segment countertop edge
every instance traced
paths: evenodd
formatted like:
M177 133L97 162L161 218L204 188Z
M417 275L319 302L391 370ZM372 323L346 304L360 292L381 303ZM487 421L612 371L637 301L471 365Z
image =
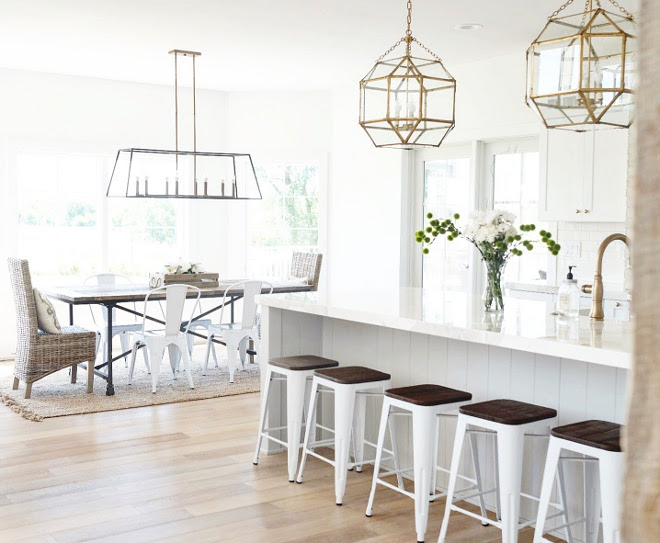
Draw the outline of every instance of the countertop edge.
M353 321L365 324L457 340L566 359L625 369L631 369L632 354L600 347L581 345L542 338L528 338L483 330L476 330L448 324L425 322L409 318L390 316L352 309L328 307L301 301L294 302L271 295L259 295L255 300L263 306L321 316L340 320Z

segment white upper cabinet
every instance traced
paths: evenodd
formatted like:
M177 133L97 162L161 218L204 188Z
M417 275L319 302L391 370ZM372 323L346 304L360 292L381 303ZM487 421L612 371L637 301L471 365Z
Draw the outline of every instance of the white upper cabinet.
M624 222L626 213L626 196L628 161L628 130L613 129L587 132L574 132L557 130L543 131L540 141L540 201L539 212L541 220L554 221Z

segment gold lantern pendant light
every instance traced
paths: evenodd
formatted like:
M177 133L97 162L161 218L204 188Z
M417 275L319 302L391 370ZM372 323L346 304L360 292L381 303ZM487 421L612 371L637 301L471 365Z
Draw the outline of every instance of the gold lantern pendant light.
M527 51L527 104L540 115L546 127L583 131L589 128L628 128L632 124L634 111L633 90L636 75L635 42L635 23L633 15L614 0L607 0L619 11L615 13L604 10L600 0L587 0L583 12L565 16L564 11L574 0L569 0L552 14L543 30Z
M365 130L376 147L386 147L410 150L427 147L438 147L455 125L455 104L456 82L443 65L442 60L414 37L411 30L412 4L410 0L407 3L407 29L405 35L380 57L370 71L360 82L360 124ZM396 53L400 46L406 50L402 56ZM414 56L412 50L413 44L419 50Z

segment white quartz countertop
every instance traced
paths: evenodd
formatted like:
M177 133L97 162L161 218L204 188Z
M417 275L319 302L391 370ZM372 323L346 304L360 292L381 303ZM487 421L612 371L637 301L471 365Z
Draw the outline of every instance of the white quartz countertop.
M507 289L529 292L548 294L557 294L560 287L549 283L545 281L538 281L534 282L508 282L504 284ZM623 301L630 301L630 294L624 290L621 285L604 283L604 300ZM591 294L587 294L580 292L582 298L591 298ZM579 282L578 286L580 289L585 282Z
M441 337L627 369L631 368L632 336L632 323L606 320L598 322L585 317L565 319L552 313L552 304L534 300L506 299L504 313L484 313L480 300L468 300L464 294L440 292L435 293L420 289L401 289L397 292L379 292L366 289L333 295L316 292L262 295L255 298L263 306Z

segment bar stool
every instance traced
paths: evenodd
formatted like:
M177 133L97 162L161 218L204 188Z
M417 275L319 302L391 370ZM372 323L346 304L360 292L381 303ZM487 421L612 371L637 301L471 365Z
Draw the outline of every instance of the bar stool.
M379 388L383 391L391 386L391 378L390 374L362 366L347 366L327 369L321 369L314 372L307 421L315 418L317 402L317 392L321 386L334 391L335 398L334 409L334 462L312 450L318 443L310 443L311 425L307 425L303 448L303 452L297 482L302 483L303 474L308 454L335 466L335 496L337 505L342 505L347 479L347 470L356 466L359 473L364 463L373 463L364 461L366 402L369 391ZM354 462L349 465L349 445L351 437L351 428L353 437ZM375 395L382 396L382 392Z
M519 524L524 436L530 433L536 423L557 417L557 410L512 400L501 399L460 406L452 458L449 483L444 516L438 542L445 542L451 511L457 511L502 529L502 543L517 543L519 530L534 522ZM496 454L497 469L498 505L502 521L494 521L461 508L453 503L464 438L469 427L478 427L495 433L497 441ZM567 521L562 470L559 470L561 503L561 514ZM535 498L528 495L522 495L528 498Z
M300 445L302 422L306 400L306 382L312 378L315 371L324 368L333 368L339 365L337 361L313 355L303 355L299 356L283 357L270 360L267 365L265 380L266 384L261 409L259 428L256 448L253 463L257 466L259 459L259 455L263 437L286 447L288 454L288 473L290 482L294 482L297 467ZM287 427L266 428L266 417L268 409L272 382L278 380L287 380ZM272 436L269 432L282 430L287 428L287 441L285 442ZM307 429L314 426L313 419L307 419L306 424Z
M437 467L437 461L440 415L456 409L472 399L471 393L431 384L424 384L385 390L372 486L366 511L367 518L372 516L376 487L380 484L415 499L415 525L418 543L424 542L428 519L429 502L445 494L436 494L436 484L437 470L450 471ZM401 413L392 413L393 407L404 411L412 416L413 433L414 493L408 492L401 485L395 486L380 478L401 473L395 465L395 471L389 471L379 475L386 429L391 415ZM473 459L475 466L476 480L467 479L476 484L481 493L481 483L476 450L476 439L473 439ZM485 503L481 494L482 515L486 516Z
M543 480L539 507L534 538L534 543L548 542L543 536L554 476L561 459L585 461L586 493L589 501L586 513L586 543L594 543L598 542L601 507L602 502L603 543L619 543L621 539L621 497L624 466L624 454L621 449L620 442L621 425L605 421L589 420L552 429ZM590 458L560 457L563 450L585 455Z

